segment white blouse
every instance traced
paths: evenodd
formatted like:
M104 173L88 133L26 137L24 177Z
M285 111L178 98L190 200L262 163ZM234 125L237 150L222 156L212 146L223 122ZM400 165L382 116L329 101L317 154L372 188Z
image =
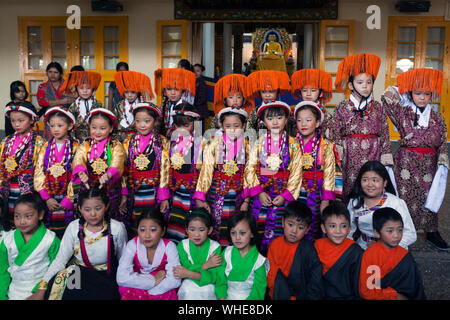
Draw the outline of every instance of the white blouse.
M392 208L399 212L402 218L404 227L403 228L403 236L399 245L406 249L417 240L416 230L405 201L390 193L386 193L387 198L385 202L380 208L388 207ZM374 210L358 218L358 227L361 232L362 233L369 237L374 238L372 219ZM348 236L351 240L357 229L355 222L356 214L369 209L364 205L358 209L354 209L353 202L356 206L356 199L351 199L348 205L348 209L350 213L351 221L351 230ZM363 240L361 236L357 240L357 242L364 250L367 249L367 242Z
M78 235L79 229L79 219L78 219L71 222L67 227L63 236L58 253L43 278L43 280L47 282L60 271L65 269L67 264L73 255L81 262L83 261L81 253ZM92 266L101 265L107 263L107 256L108 238L104 236L96 240L94 239L102 232L93 233L86 229L85 230L85 239L86 253ZM111 233L114 241L115 253L119 261L127 241L127 233L123 223L113 219L111 219Z
M153 258L152 264L148 263L147 250L140 240L131 239L127 244L120 260L117 272L117 282L119 286L147 290L149 294L154 295L162 294L172 289L178 288L181 284L181 279L175 279L173 272L173 267L180 265L178 253L175 243L169 241L166 246L161 238L159 242ZM167 257L167 263L165 267L166 276L159 284L155 286L155 277L150 273L159 267L165 253ZM142 268L140 273L134 272L134 258L137 250L138 261Z
M120 125L125 128L127 128L132 124L134 120L134 116L131 110L132 108L132 106L134 106L138 103L138 99L136 99L136 101L131 104L129 102L126 98L125 101L125 112L123 113L123 117L121 121L120 120Z

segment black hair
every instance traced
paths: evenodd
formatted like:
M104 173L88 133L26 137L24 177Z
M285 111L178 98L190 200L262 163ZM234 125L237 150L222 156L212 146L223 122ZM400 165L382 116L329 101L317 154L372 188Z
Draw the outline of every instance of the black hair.
M325 224L326 220L332 216L336 216L338 217L343 216L350 224L350 214L346 206L342 202L338 201L332 201L323 211L321 215L321 224Z
M13 81L10 85L10 95L11 101L14 101L15 99L15 93L20 92L19 88L22 87L23 87L25 91L25 95L24 100L25 100L28 98L29 94L27 90L26 86L22 81L16 80L18 81Z
M191 63L190 64L189 60L185 59L181 59L178 63L182 69L187 69L185 70L192 71L193 69Z
M85 71L84 67L80 65L77 65L73 66L70 70L70 72L77 71Z
M134 116L139 112L143 111L147 112L147 114L154 118L156 120L158 117L157 113L153 110L146 108L138 108L133 110L133 116Z
M47 208L46 204L38 192L34 191L31 191L33 192L23 194L17 199L14 205L14 210L20 204L25 204L35 209L38 213L44 212L44 215L42 221L46 221L47 215Z
M191 221L196 220L201 220L205 225L208 229L213 226L213 220L211 214L204 208L198 208L194 210L193 210L187 214L187 215L185 223L186 229L187 229Z
M380 234L383 227L388 221L400 221L403 227L403 224L404 226L403 220L399 212L396 210L392 208L388 207L383 207L385 208L380 208L374 211L372 218L373 229L375 230Z
M100 189L97 187L92 187L89 189L84 189L79 193L77 203L78 208L81 209L83 205L85 200L95 198L100 198L100 199L106 207L109 203L109 198L104 189ZM106 218L106 213L105 216Z
M353 208L358 209L362 207L364 203L364 197L366 196L362 188L361 183L362 176L367 172L372 171L376 173L385 181L387 181L387 184L384 190L390 193L396 195L395 189L389 176L388 172L385 167L381 162L377 161L367 161L361 168L359 172L350 194L350 199L356 199L356 205L352 202Z
M155 206L153 207L148 207L144 208L140 216L137 219L136 224L137 228L141 222L142 221L146 219L150 219L154 221L160 226L164 233L166 229L166 222L164 217L160 210L160 206Z
M297 114L301 111L306 110L310 110L313 114L315 117L316 121L320 121L321 117L321 116L318 110L314 107L310 105L304 105L297 110Z
M47 120L49 123L50 119L51 119L56 116L60 117L64 119L68 125L72 124L72 120L64 113L59 111L51 113L48 117Z
M199 67L203 73L205 71L205 67L203 65L196 63L198 64L196 64L192 67Z
M191 116L181 114L179 115L174 115L173 118L173 123L178 127L184 126L192 122L196 122L196 118L195 118ZM176 105L173 110L174 112L182 110L185 111L189 111L196 112L193 105L190 104L186 102L183 102L183 103Z
M308 227L310 225L312 218L312 212L310 208L304 203L297 200L291 202L287 205L285 210L283 219L287 219L289 217L295 218L297 221L305 223Z
M63 69L61 65L61 64L55 61L53 61L48 64L46 68L46 72L48 72L51 68L55 68L60 74L62 78L63 71Z
M265 109L263 113L262 114L262 119L264 119L266 117L270 117L283 116L283 115L287 118L289 117L289 113L285 108L281 107L270 107L266 109Z
M230 242L232 242L231 237L231 230L240 222L244 220L248 223L250 230L253 235L253 236L250 240L250 245L252 245L256 244L257 238L256 220L252 212L250 210L248 211L238 211L233 214L230 218L228 222L228 238Z
M242 114L240 114L233 112L224 112L220 117L219 121L221 125L222 125L224 121L227 116L231 116L233 115L238 116L241 121L243 125L245 125L246 119Z
M103 113L99 112L90 117L88 123L89 121L89 125L93 119L100 117L107 120L111 127L114 128L114 124L112 119L110 117Z
M11 220L10 222L9 213L8 203L7 199L5 200L4 196L0 192L0 215L2 227L4 231L8 231L12 229Z
M116 69L117 73L121 67L125 67L127 72L128 70L129 72L129 65L125 62L119 62L118 64L117 62Z

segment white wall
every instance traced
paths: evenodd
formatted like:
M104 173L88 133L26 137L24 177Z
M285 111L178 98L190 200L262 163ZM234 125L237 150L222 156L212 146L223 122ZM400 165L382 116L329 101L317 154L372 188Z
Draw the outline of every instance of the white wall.
M1 106L6 104L9 100L9 86L12 81L20 79L20 74L18 52L18 16L68 16L65 11L69 5L80 5L82 15L91 16L104 16L125 15L129 17L128 35L129 45L129 61L130 69L147 74L153 83L153 73L156 68L156 20L173 20L173 1L161 0L118 0L124 5L124 11L115 13L95 12L91 11L91 0L86 0L1 0L0 6L0 59L0 110L3 110ZM4 129L4 117L0 116L0 129Z

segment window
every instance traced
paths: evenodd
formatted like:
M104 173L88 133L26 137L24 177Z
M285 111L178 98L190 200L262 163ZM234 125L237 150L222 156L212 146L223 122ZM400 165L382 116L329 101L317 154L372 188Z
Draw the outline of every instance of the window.
M346 57L353 54L354 50L354 20L321 20L320 43L320 50L319 69L325 70L332 75L333 87L334 89L334 83L339 63ZM333 113L336 105L341 101L345 99L345 94L337 92L333 90L333 96L331 101L326 105L327 111Z
M444 73L444 78L442 91L440 100L433 101L434 109L442 113L449 127L450 111L444 107L450 103L448 92L449 68L449 61L448 48L450 41L450 22L446 22L443 17L403 17L397 16L395 17L389 17L386 70L386 87L394 85L397 85L397 74L416 68L431 68L439 70ZM390 121L390 133L392 139L400 139L398 131Z

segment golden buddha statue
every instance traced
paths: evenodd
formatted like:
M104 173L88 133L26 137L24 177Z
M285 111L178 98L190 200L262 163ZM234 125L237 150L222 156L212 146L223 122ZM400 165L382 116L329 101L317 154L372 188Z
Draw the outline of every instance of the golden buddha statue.
M284 55L281 44L277 40L277 36L273 33L269 33L267 39L268 41L264 43L263 49L261 53L259 53L259 58L257 62L257 70L277 70L286 72L286 64Z

